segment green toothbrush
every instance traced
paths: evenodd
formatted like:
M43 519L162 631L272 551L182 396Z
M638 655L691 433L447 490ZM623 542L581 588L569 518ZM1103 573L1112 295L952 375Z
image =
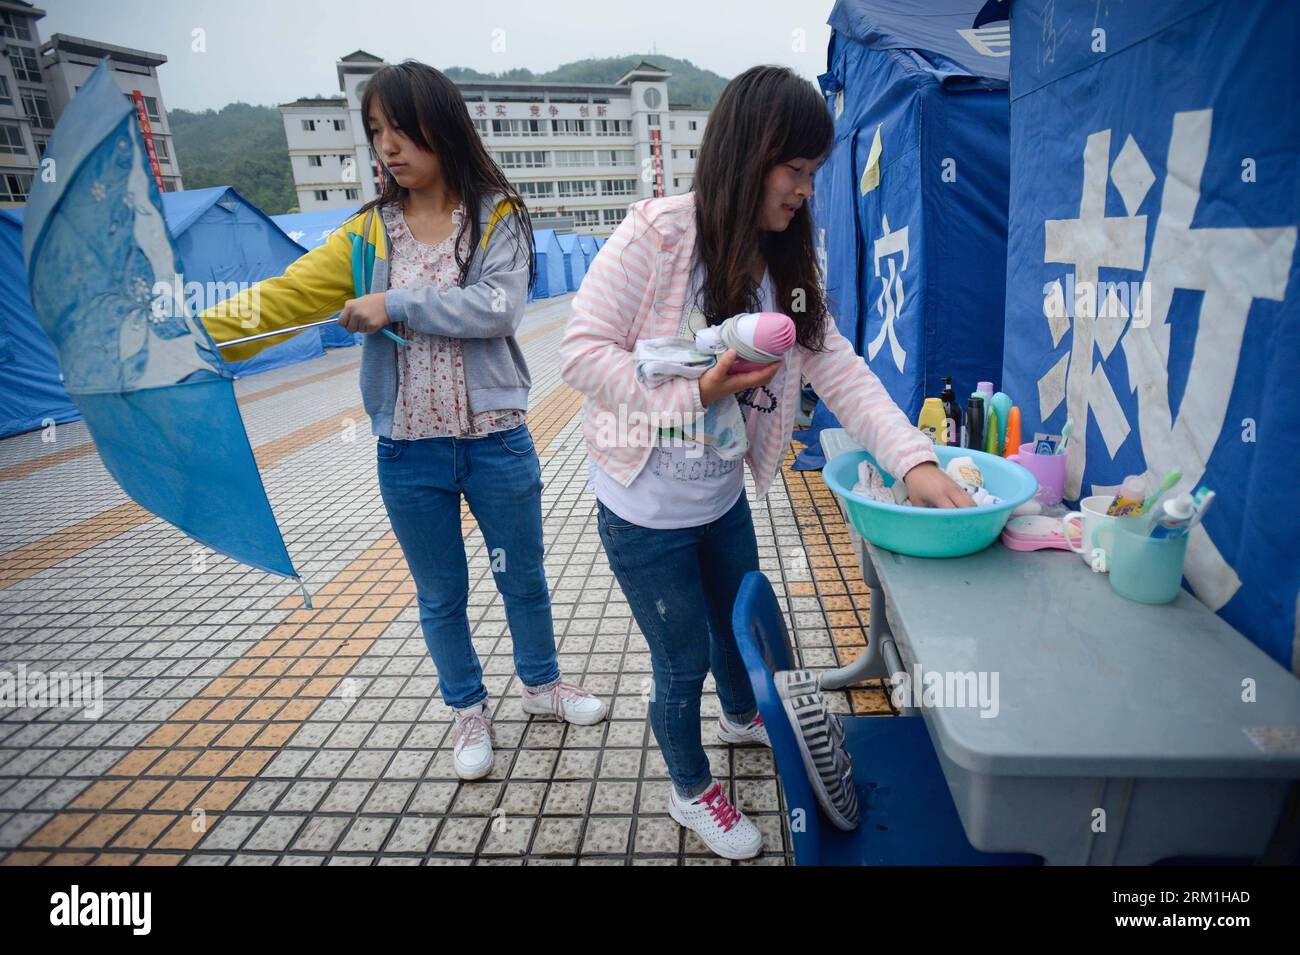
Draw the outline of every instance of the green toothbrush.
M1072 421L1067 419L1062 431L1061 439L1057 446L1055 454L1059 455L1064 453L1068 441L1072 430Z
M1140 514L1149 514L1153 512L1156 505L1166 492L1172 488L1182 477L1182 472L1177 469L1169 471L1155 493L1147 498L1138 512Z

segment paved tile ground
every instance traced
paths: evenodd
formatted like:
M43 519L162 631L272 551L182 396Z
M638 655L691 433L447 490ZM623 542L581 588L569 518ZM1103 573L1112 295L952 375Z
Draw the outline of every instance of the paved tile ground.
M483 782L460 783L451 769L450 713L437 695L437 677L420 634L411 583L378 496L373 446L356 387L358 352L351 348L235 383L241 410L289 550L315 598L307 611L295 586L208 552L130 502L104 470L81 423L57 426L50 442L39 431L0 442L0 673L73 672L102 677L102 715L90 720L81 709L41 706L0 709L0 864L144 865L724 864L666 816L667 772L645 721L649 654L600 549L578 420L580 397L559 379L556 351L569 298L531 305L520 336L535 379L529 421L543 465L546 560L563 672L612 701L610 720L592 728L527 717L520 708L502 602L494 588L482 539L467 513L463 524L471 572L470 617L499 736L495 768ZM763 569L776 586L803 665L828 668L862 652L867 599L838 510L817 474L794 473L787 465L783 481L753 507ZM714 771L765 832L764 865L790 861L782 800L770 752L716 745L717 700L709 686L704 703L705 738ZM885 695L877 688L835 697L844 712L889 713Z

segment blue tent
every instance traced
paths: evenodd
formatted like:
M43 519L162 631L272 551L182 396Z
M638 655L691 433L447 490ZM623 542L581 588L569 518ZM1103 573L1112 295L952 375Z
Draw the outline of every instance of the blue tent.
M1002 353L1008 163L1007 43L992 30L974 31L971 26L984 0L931 0L920 17L914 0L838 0L831 14L827 72L819 78L837 127L831 155L818 172L814 202L815 242L825 270L829 302L839 328L865 358L899 406L915 421L925 397L939 395L943 376L952 376L958 395L969 394L980 380L999 380ZM837 422L822 405L814 413L810 447L799 456L799 467L820 467L823 460L815 434Z
M1293 98L1299 76L1300 5L1193 0L1180 4L1095 4L1093 0L1017 1L1012 6L1011 200L1007 276L1005 383L1020 400L1025 430L1059 433L1068 416L1074 422L1066 497L1105 493L1133 473L1156 483L1174 467L1184 472L1176 491L1203 484L1217 490L1217 501L1190 541L1184 576L1193 593L1282 664L1300 673L1297 645L1300 515L1289 480L1300 467L1300 449L1292 419L1300 401L1300 260L1296 253L1300 208L1300 119Z
M309 252L323 244L330 234L349 218L356 214L358 207L343 209L328 209L278 215L270 217L288 236ZM339 324L321 326L318 330L323 346L327 348L348 347L362 343L363 333L350 333Z
M302 254L302 246L291 240L272 220L228 186L163 193L163 206L169 230L185 267L185 283L253 283L281 273ZM226 363L231 371L240 377L300 362L324 354L319 329L311 329L275 345L246 360ZM228 296L218 294L204 297L204 307Z
M571 233L557 233L556 236L562 250L565 278L566 291L574 292L580 287L585 274L585 258L580 245L578 235Z
M599 249L599 245L596 241L595 237L588 235L579 235L579 244L584 256L584 274L590 267Z
M5 319L0 324L0 438L44 427L46 421L62 423L79 419L80 413L64 389L53 350L32 309L22 251L22 208L0 211L0 299L3 303Z
M309 251L323 244L330 234L356 213L358 207L342 209L327 209L270 216L271 220L287 235L305 249Z
M536 266L536 281L533 292L535 298L545 298L565 294L567 290L563 250L554 230L546 229L534 230L534 243Z

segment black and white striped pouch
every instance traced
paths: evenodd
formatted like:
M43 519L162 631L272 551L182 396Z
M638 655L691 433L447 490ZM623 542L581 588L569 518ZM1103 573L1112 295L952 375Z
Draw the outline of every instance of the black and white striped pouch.
M774 681L799 747L804 766L819 804L827 816L837 828L847 831L857 828L859 821L859 809L856 790L853 784L851 763L839 717L826 708L816 674L810 670L776 671Z

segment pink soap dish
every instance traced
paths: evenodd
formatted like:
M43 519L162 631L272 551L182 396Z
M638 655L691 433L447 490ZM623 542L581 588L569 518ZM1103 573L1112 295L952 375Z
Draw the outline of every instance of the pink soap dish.
M1050 517L1038 515L1015 517L1009 519L1000 536L1002 543L1008 548L1019 551L1031 551L1043 549L1051 549L1072 550L1069 542L1064 535L1062 521L1059 517Z

